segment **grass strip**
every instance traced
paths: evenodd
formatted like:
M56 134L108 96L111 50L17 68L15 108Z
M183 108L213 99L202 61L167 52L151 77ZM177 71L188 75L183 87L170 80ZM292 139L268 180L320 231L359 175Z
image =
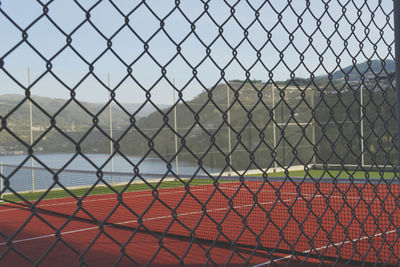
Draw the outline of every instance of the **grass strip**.
M289 171L289 177L302 177L318 179L324 177L348 179L351 177L355 178L384 179L393 179L394 177L399 178L398 174L394 172L383 172L371 171L367 172L363 171L337 170L331 170L327 171L319 170L311 170L307 173L304 171ZM115 185L111 187L118 192L130 192L152 190L158 186L157 189L178 188L183 188L186 184L178 180L172 181L164 181L159 184L158 182L149 182L150 186L144 183L133 183L126 188L126 185ZM19 193L18 195L12 194L4 194L2 199L7 201L16 202L24 201L22 200L34 201L40 198L44 193L44 191L38 191L36 192L29 192ZM71 194L64 190L59 188L57 188L50 191L43 199L72 198ZM104 185L99 185L90 191L89 195L114 194L114 191ZM79 197L87 193L90 187L82 187L80 188L75 188L69 189L72 194ZM211 184L215 181L211 179L206 179L194 179L190 182L190 186ZM286 177L285 172L277 172L275 173L268 173L269 177ZM229 180L220 179L218 183L226 183L234 181L227 179ZM250 175L253 176L257 176L262 177L262 173ZM0 202L0 203L7 203L5 202Z
M102 185L97 186L90 191L88 195L95 195L116 194L115 191L120 192L130 192L150 190L156 189L181 188L187 185L181 181L177 180L172 181L164 181L160 183L156 182L149 182L150 186L145 183L133 183L126 187L126 184L120 185L111 185L114 191L108 186ZM28 192L18 193L18 195L12 194L3 194L2 200L5 200L5 202L0 201L0 205L6 203L7 201L14 202L19 202L24 201L23 199L30 201L35 201L41 197L46 191L38 191L36 192ZM70 193L60 188L55 188L46 194L46 196L42 199L72 198L72 195ZM76 196L80 197L87 193L91 187L87 186L89 187L72 188L68 190ZM188 185L193 186L211 184L214 182L212 179L194 179ZM219 183L231 182L232 181L226 180L220 180Z

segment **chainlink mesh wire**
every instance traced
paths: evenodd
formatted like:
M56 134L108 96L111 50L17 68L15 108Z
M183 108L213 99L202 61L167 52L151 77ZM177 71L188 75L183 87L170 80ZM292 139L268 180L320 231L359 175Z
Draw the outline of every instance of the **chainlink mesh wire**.
M0 104L0 153L23 151L16 161L0 165L0 213L7 214L0 219L0 262L7 264L47 265L52 261L88 266L93 265L200 264L221 265L225 264L266 265L318 263L397 265L399 261L399 178L396 168L398 162L394 49L395 50L393 1L226 1L37 1L14 5L9 1L0 1L0 93L22 94ZM64 98L51 106L37 95ZM28 115L30 107L36 127L30 137ZM43 156L42 153L66 153L61 156ZM30 67L28 82L25 77L25 67ZM52 157L62 159L56 164L52 163ZM136 107L126 102L141 102Z

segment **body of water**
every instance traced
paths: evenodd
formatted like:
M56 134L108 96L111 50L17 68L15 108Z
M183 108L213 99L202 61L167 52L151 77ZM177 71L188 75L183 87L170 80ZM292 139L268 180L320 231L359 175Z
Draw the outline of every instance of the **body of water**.
M113 183L127 182L132 180L137 181L141 179L134 173L138 173L144 179L149 179L160 178L164 176L172 176L172 174L168 169L168 163L156 158L127 157L126 159L118 155L113 157L113 168L114 174L109 173L102 175L96 172L100 169L105 172L112 172L111 163L109 155L105 154L85 154L85 157L67 154L41 154L37 155L38 160L34 161L34 169L26 168L17 169L6 165L19 165L23 163L27 167L31 167L31 161L27 155L1 156L0 161L3 165L3 175L8 177L11 188L16 191L24 191L43 190L53 186L57 188L62 184L67 187L86 186L92 185L98 181L99 177L108 183ZM178 173L185 176L195 175L201 175L205 172L194 165L180 160L178 166L179 166ZM55 179L53 174L44 168L46 166L52 169L56 169L65 168L66 171L61 172ZM176 173L175 161L172 161L170 169ZM219 170L207 168L207 172L214 173Z

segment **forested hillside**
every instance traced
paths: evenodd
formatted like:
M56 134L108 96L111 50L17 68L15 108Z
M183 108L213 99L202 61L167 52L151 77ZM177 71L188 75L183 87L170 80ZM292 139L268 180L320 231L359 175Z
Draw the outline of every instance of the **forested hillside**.
M229 162L238 169L274 167L274 158L284 165L313 163L313 146L314 142L317 150L316 162L355 164L361 160L361 114L363 114L364 153L366 162L374 157L376 162L383 164L392 159L383 157L395 141L395 92L391 73L393 62L385 62L386 72L381 72L382 64L374 61L368 71L366 62L356 66L358 70L364 70L365 77L363 87L363 109L360 109L360 74L350 67L344 69L351 77L351 82L343 81L343 70L333 74L334 80L330 82L326 77L319 77L316 84L307 79L299 79L285 82L267 83L260 81L230 81L228 85L222 83L206 90L191 100L184 102L178 99L176 106L167 107L160 105L160 111L145 110L138 114L132 115L138 106L122 104L126 111L113 104L113 138L115 151L128 155L144 157L158 157L167 161L174 161L175 150L174 108L177 114L177 140L180 160L195 162L200 166L220 167ZM82 103L83 107L72 101L62 110L65 100L34 97L33 112L35 151L52 152L74 152L77 148L84 152L106 153L110 152L109 125L109 111L105 104ZM18 107L16 112L6 118L7 130L19 132L20 137L28 142L28 101L22 102L23 96L8 95L0 97L0 115L4 116L14 108ZM18 149L26 151L26 146L13 147L19 143L7 132L3 130L0 137L0 146L3 150ZM37 107L39 106L55 117L55 127L51 127L50 118ZM368 75L371 71L382 74L379 79L371 80ZM84 112L83 106L91 113ZM344 162L337 162L340 157ZM389 152L394 155L396 151Z

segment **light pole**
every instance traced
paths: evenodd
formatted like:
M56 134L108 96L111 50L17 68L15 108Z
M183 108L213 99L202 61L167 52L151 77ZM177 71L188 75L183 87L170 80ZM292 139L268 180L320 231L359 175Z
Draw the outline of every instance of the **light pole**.
M174 112L174 132L175 152L175 157L176 173L178 176L179 172L179 167L178 150L178 146L177 141L178 143L177 132L177 110L176 95L175 82L175 78L173 78L173 94Z
M314 150L314 149L316 150L316 140L315 123L315 88L312 88L312 101L311 99L312 105L312 110L314 114L312 116L312 136L313 154L313 166L316 166L316 153Z
M226 84L227 98L227 109L228 131L228 142L229 168L229 177L231 174L232 170L231 166L232 164L231 147L231 129L230 127L231 123L230 108L229 110L230 104L230 97L229 86L230 85Z
M108 80L109 98L109 126L110 144L110 149L111 163L110 161L111 167L111 183L114 184L114 177L113 172L114 172L113 153L114 153L113 146L113 133L112 114L112 102L111 95L112 93L110 83L110 73L108 73Z
M2 192L4 188L4 178L2 177L3 173L3 165L1 161L0 163L0 202L4 201L3 200L3 192Z
M395 59L396 73L395 77L396 83L395 87L396 85L397 107L397 118L400 118L400 59L400 5L400 0L395 0L393 1L394 9L393 7L394 13L393 11L394 17L394 29L395 39L394 37L395 43ZM397 133L398 144L397 142L398 148L397 146L398 152L398 166L400 163L400 119L397 119L397 124L398 128Z
M285 146L285 133L282 129L281 132L282 147L283 153L282 152L283 160L283 166L286 167L286 163ZM281 104L281 126L283 126L284 120L284 107L282 102ZM284 97L283 95L282 97Z
M361 158L361 166L362 168L365 164L364 159L364 122L363 103L363 85L361 82L360 89L360 140Z
M275 89L273 83L271 82L272 95L272 99L273 117L273 144L275 152L274 168L274 172L278 171L277 170L277 152L276 154L277 148L276 131L276 124L275 107L275 93L274 95Z
M32 99L32 94L30 94L29 103L29 114L30 132L30 145L32 150L32 154L33 154L33 146L32 148L33 142L33 131L32 112L32 102L31 97ZM33 193L35 190L35 183L34 164L34 160L33 155L31 155L31 189ZM28 89L31 93L31 87L30 89L31 83L30 69L28 66Z

